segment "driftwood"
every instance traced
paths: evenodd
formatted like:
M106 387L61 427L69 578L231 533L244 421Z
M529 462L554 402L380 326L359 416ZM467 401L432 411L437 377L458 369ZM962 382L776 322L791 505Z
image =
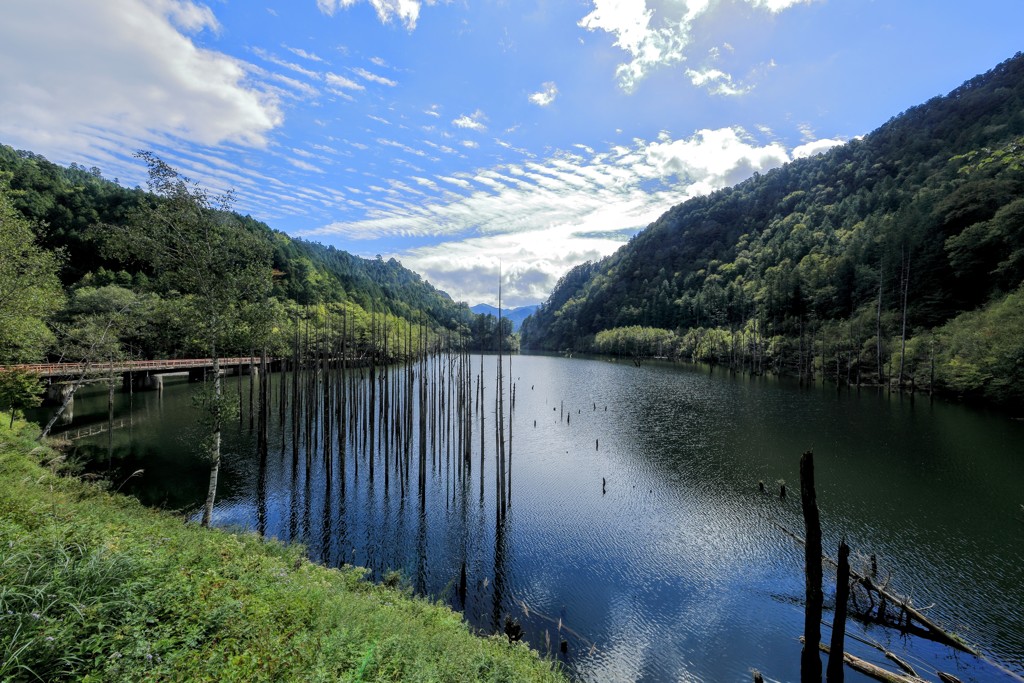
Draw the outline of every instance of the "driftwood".
M915 669L907 662L903 660L888 650L884 651L884 656L891 661L892 661L901 669L912 676L919 677Z
M880 652L887 658L912 677L921 677L911 665L875 641L850 633L847 636Z
M899 609L898 621L894 621L883 612L875 616L877 621L914 635L943 644L978 657L982 656L978 650L943 629L911 605L909 599L891 592L883 586L879 586L868 576L864 576L851 569L850 576L853 582L860 585L869 593L878 593L882 603ZM777 526L799 543L806 547L805 539L776 522ZM834 567L838 567L838 562L824 554L821 559ZM914 625L915 620L920 626Z
M876 679L885 683L926 683L924 680L916 676L911 676L895 673L859 658L847 652L843 652L843 659L845 664L854 670ZM823 653L830 654L831 648L827 645L820 642L819 647Z

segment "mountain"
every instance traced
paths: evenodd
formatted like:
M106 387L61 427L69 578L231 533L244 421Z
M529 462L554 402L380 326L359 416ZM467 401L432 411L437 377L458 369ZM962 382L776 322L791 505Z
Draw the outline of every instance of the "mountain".
M64 168L36 154L0 144L0 174L9 173L14 206L34 224L44 226L39 243L48 250L61 251L68 256L60 278L68 288L85 281L93 285L136 283L145 272L142 267L108 258L103 250L104 236L96 225L123 223L131 212L143 203L159 201L155 196L139 188L127 188L103 178L98 168L87 169L76 164ZM269 245L273 258L275 297L304 304L350 301L368 312L374 310L413 320L425 314L438 326L450 329L468 326L471 316L465 304L459 304L395 260L365 259L332 247L290 237L249 216L233 215L238 228L256 233Z
M824 374L835 380L930 388L997 401L1024 399L1024 126L1024 57L1019 54L947 94L905 111L868 135L812 158L798 160L734 186L675 206L609 257L570 270L521 330L524 348L592 350L635 355L666 355L725 364L755 372L791 373L807 379Z
M540 307L536 305L528 305L509 309L505 308L501 309L501 316L510 320L513 326L513 331L518 331L523 321ZM478 304L469 308L472 312L479 315L489 315L497 317L499 312L499 308L486 304Z

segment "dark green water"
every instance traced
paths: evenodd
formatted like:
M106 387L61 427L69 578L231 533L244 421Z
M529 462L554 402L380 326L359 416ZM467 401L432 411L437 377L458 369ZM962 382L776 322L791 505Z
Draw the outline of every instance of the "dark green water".
M937 668L969 681L1015 680L999 668L1024 673L1024 422L956 405L832 387L807 389L786 381L738 377L695 367L619 364L598 360L526 356L512 360L517 405L512 428L512 504L504 527L495 524L493 407L485 414L485 497L479 494L479 433L474 430L473 472L462 481L442 442L430 452L426 486L420 498L414 456L409 490L393 475L385 487L382 467L394 467L395 454L301 448L296 458L289 423L271 425L269 455L259 458L247 416L228 431L215 522L306 544L312 558L330 564L353 563L368 566L376 577L398 568L416 590L447 600L481 631L496 631L508 616L520 621L530 644L561 659L576 678L591 681L740 681L755 667L769 680L798 681L803 591L803 551L778 525L800 531L798 464L801 451L814 449L825 548L832 553L843 536L861 560L876 553L882 576L936 619L980 648L991 663L879 627L851 622L850 631L894 651L932 680ZM201 437L189 397L195 385L172 384L162 393L118 394L118 410L132 425L115 431L111 477L116 487L138 467L146 473L122 485L147 503L194 512L205 498L207 468L193 446ZM78 397L70 430L106 420L106 394ZM76 440L78 453L106 470L107 434ZM879 651L848 640L849 652L886 665ZM468 590L464 607L456 590L461 562L467 562ZM488 406L493 406L494 356L485 359ZM792 494L783 502L774 494L781 478ZM371 483L367 465L371 456L378 467ZM765 481L773 495L760 495L757 481ZM275 400L280 375L271 377ZM848 671L847 681L868 680Z

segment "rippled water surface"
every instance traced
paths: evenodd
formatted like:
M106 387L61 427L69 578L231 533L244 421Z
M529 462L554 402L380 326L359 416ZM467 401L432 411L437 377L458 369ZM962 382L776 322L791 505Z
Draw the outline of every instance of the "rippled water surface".
M243 391L243 419L228 431L215 522L306 544L313 559L334 565L366 565L377 579L397 568L415 590L448 601L481 631L501 630L507 617L519 622L532 646L561 660L575 678L588 681L741 681L756 667L770 680L798 681L803 588L803 551L782 528L802 532L797 464L802 451L813 449L826 550L845 536L858 559L873 553L893 587L984 652L988 662L884 629L850 622L851 634L891 649L929 675L939 668L968 681L1014 680L1024 669L1024 422L949 404L832 387L803 389L787 381L739 377L705 368L518 355L511 361L517 399L511 429L512 503L504 526L495 523L494 356L485 356L484 495L480 494L480 424L474 415L472 471L460 476L456 456L439 437L428 445L426 488L420 496L414 442L408 481L397 473L404 454L351 448L293 448L291 419L276 423L280 374L271 375L272 423L267 458L259 458L248 419L248 378L226 380L229 391ZM118 394L118 411L130 424L114 432L112 453L105 434L77 439L78 449L104 470L108 457L117 484L138 467L147 471L123 486L150 504L195 511L205 498L207 468L192 445L201 437L189 399L195 385L170 383L163 393ZM106 419L106 395L79 396L70 433ZM848 651L885 665L880 651L848 639ZM468 589L464 606L457 589L462 562L467 564ZM779 479L786 482L791 495L779 501ZM376 458L374 479L369 478L369 458ZM762 480L771 494L758 493Z

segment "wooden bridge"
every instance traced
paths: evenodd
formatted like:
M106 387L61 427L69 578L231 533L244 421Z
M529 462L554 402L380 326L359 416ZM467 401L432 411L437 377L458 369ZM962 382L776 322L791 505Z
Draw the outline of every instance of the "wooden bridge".
M213 359L209 358L191 359L172 359L82 363L49 363L0 366L0 371L9 369L26 371L54 381L64 381L82 376L83 373L90 377L100 377L131 374L163 374L198 370L213 369ZM259 367L260 357L219 358L220 369L235 368L239 371L250 366Z

